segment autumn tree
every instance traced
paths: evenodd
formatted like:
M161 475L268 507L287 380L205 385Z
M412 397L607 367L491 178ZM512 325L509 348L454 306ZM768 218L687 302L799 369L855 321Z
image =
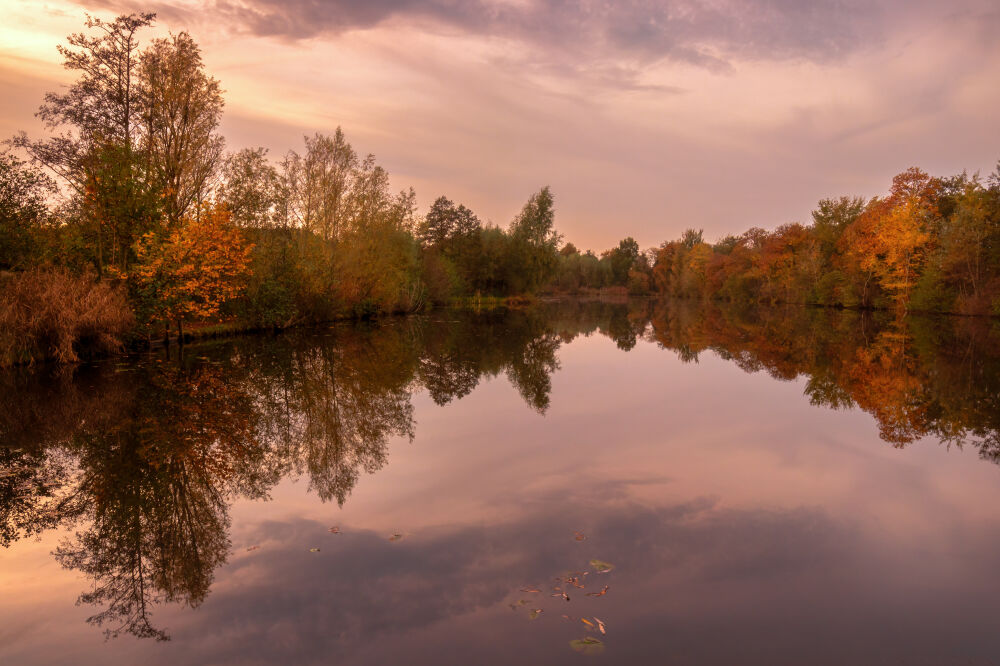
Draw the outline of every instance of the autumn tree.
M895 177L889 197L872 201L840 240L847 254L854 258L860 268L876 278L880 286L890 297L897 310L906 311L910 295L934 239L932 228L937 214L936 205L939 182L918 169L913 168Z
M232 223L227 209L223 205L204 204L198 215L183 217L179 224L160 235L150 231L140 242L138 252L139 263L133 277L133 289L139 296L147 319L163 318L175 322L183 340L183 320L190 318L207 318L217 315L222 303L237 296L241 291L249 262L251 247L245 243L242 233Z
M997 279L996 269L1000 267L1000 224L1000 194L984 187L978 177L963 178L959 181L951 214L942 222L941 241L941 268L946 280L955 285L967 306L961 309L976 311L989 310L980 303L987 288L990 278Z

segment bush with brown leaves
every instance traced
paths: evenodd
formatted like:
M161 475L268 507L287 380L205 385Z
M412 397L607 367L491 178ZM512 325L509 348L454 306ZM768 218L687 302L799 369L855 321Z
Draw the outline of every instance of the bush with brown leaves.
M98 282L88 275L75 275L63 269L33 269L25 272L0 275L0 367L43 360L52 360L63 363L77 362L81 357L112 353L122 349L125 336L134 324L134 318L122 289L107 282Z

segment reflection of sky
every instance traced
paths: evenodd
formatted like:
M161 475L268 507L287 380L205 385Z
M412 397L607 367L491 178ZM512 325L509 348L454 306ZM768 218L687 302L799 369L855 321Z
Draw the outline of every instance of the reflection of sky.
M100 632L83 622L92 609L72 606L87 581L58 567L49 555L58 536L19 543L0 556L0 660L10 663L73 663L577 663L568 641L585 635L581 622L566 622L559 614L598 616L608 624L606 663L952 663L987 663L1000 652L993 619L1000 591L993 569L1000 546L1000 470L969 452L948 451L927 440L900 451L882 442L868 414L813 408L802 395L803 382L778 382L762 373L750 375L708 353L696 364L681 364L672 353L643 342L626 354L605 337L593 336L562 346L549 409L544 417L529 410L504 378L485 381L463 399L437 408L424 392L415 396L416 439L392 441L387 467L361 479L343 508L318 502L305 479L280 483L267 503L239 502L232 508L232 554L201 608L158 607L153 619L173 636L172 643L156 644L126 637L104 644ZM594 557L615 563L616 571L587 582L589 592L610 583L606 597L539 598L544 614L534 622L508 608L524 585L545 586L554 575L582 568ZM395 531L406 535L398 544L386 540ZM583 530L589 539L575 542L573 530Z

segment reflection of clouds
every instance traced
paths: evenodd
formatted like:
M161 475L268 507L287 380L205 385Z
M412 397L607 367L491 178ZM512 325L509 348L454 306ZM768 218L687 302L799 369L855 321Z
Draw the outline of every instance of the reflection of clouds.
M382 656L406 657L408 638L453 621L489 622L481 659L502 655L507 642L560 643L559 613L596 613L622 630L674 595L679 577L713 587L717 604L707 612L718 612L726 603L726 585L775 584L782 579L842 568L847 559L844 545L856 535L818 510L752 511L720 509L713 501L703 500L657 509L622 502L606 508L571 503L550 505L548 512L529 512L523 520L494 527L431 528L392 545L383 535L345 528L343 534L331 537L321 523L302 520L263 523L246 538L266 544L260 551L235 557L208 603L177 636L179 647L187 646L211 661L238 661L252 653L262 662L296 660L309 663L335 653L348 662L372 652L374 643ZM569 604L546 597L537 600L550 614L527 635L502 635L511 629L526 634L503 615L498 621L489 611L502 607L526 584L543 586L555 575L582 567L594 556L617 564L614 574L591 578L590 587L609 582L612 591L601 600L580 597ZM572 528L589 524L587 541L575 542ZM656 641L656 631L630 640ZM274 632L280 628L281 640L276 643ZM435 663L452 663L442 656ZM226 652L234 644L240 652ZM308 552L317 545L321 553Z
M947 554L925 552L924 561L902 564L877 534L868 534L817 509L732 510L706 498L659 509L622 501L595 505L568 498L543 510L525 511L523 519L493 527L427 528L394 545L384 535L345 527L343 535L329 536L323 523L301 520L262 523L247 537L267 544L258 552L234 558L208 603L178 631L175 646L214 663L243 662L252 654L259 663L339 661L345 663L513 663L529 654L548 663L573 663L565 643L583 632L561 620L560 613L597 615L609 624L608 655L623 663L660 663L669 655L688 663L778 663L792 655L811 655L810 663L834 663L847 656L865 661L865 655L903 655L940 662L964 647L972 653L1000 645L986 627L981 603L999 590L988 574L1000 537L994 533L964 554L969 568L945 582L927 575L947 564ZM595 591L605 582L612 588L601 600L579 596L568 604L559 599L536 597L546 612L534 623L506 608L524 585L545 586L553 576L582 567L594 556L616 564L616 572L588 581ZM586 524L588 540L576 543L572 531ZM854 642L841 643L829 640L834 629ZM950 608L944 618L933 608Z

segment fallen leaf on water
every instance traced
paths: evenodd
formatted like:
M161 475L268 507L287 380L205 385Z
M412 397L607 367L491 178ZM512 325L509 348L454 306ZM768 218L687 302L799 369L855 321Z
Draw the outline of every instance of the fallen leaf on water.
M579 531L575 531L574 533L576 541L582 541L586 539L586 535Z
M520 599L517 603L518 606L523 606L527 605L531 602L530 601L526 599Z
M594 592L586 593L586 596L595 596L593 597L604 596L608 591L610 587L606 584L600 592Z
M576 651L585 654L601 654L604 650L604 643L598 639L593 637L587 637L570 641L570 647Z
M543 611L543 609L533 609L529 614L529 618L530 620L534 620L538 618Z
M247 552L251 552L260 549L260 545L254 545L247 548Z
M328 531L333 534L339 534L341 529L337 526L332 526L334 527L330 527Z
M614 565L610 563L595 559L590 561L590 565L595 569L597 573L606 573L614 569Z
M320 552L320 548L312 548L311 547L310 552Z
M606 630L605 623L601 620L595 616L594 619L597 623L598 624L598 628L601 634L606 634Z
M403 539L405 535L398 533L396 533L389 537L389 541L391 542L395 542Z

